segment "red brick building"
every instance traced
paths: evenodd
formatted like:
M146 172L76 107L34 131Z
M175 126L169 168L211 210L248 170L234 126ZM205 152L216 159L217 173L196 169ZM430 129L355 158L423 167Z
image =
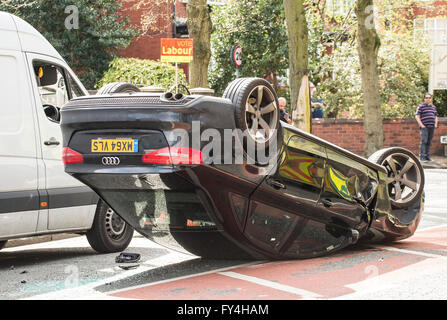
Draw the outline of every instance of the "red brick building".
M161 47L160 40L162 38L182 37L185 31L186 23L186 3L178 0L153 0L149 1L139 0L124 0L121 12L124 15L129 16L130 23L143 29L143 34L139 37L134 39L128 47L118 52L118 56L155 60L159 60ZM188 64L183 64L179 66L184 70L188 77Z

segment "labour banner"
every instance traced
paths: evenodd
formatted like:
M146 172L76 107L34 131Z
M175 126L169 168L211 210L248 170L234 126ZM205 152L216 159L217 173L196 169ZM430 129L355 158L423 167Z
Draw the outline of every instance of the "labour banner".
M193 59L193 39L166 38L161 38L161 61L164 62L187 63L191 62Z

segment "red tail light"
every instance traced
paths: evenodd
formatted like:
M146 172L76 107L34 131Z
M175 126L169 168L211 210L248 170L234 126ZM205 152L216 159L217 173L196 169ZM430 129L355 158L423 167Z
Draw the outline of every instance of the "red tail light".
M64 164L70 164L83 163L84 161L83 155L67 147L64 147L62 151L62 160Z
M203 160L201 151L185 147L168 147L153 151L149 153L144 154L142 160L145 163L158 164L165 165L169 165L190 164L188 165L197 164L201 164Z

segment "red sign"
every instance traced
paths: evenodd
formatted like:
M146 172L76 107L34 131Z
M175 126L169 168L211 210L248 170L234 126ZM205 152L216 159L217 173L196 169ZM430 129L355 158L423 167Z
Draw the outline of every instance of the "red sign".
M161 38L161 62L191 62L193 59L193 39L164 38Z

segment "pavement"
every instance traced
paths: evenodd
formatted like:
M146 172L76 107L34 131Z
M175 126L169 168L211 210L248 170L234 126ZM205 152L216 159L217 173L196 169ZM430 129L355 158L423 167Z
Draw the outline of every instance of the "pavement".
M441 156L431 156L431 157L433 161L429 162L422 162L422 165L424 169L447 169L447 157Z

